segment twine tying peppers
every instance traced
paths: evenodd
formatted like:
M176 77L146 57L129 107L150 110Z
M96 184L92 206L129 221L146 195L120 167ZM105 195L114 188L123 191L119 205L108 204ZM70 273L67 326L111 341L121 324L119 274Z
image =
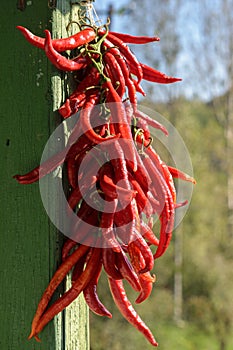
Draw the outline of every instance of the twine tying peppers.
M154 265L154 260L164 254L170 242L174 223L175 209L187 203L176 203L176 193L173 178L178 178L195 183L194 179L174 168L166 165L152 147L149 125L168 135L165 127L137 109L137 93L145 94L140 84L143 79L156 83L167 84L182 80L168 76L140 62L125 43L143 44L160 40L156 37L140 37L108 31L108 25L101 27L83 26L80 32L65 39L52 39L49 31L45 29L45 38L38 37L22 26L17 27L31 44L44 50L47 57L56 68L63 71L79 72L81 78L76 88L59 109L59 113L65 119L79 111L80 116L71 134L65 149L25 175L15 175L16 180L22 184L29 184L37 181L63 163L67 163L67 176L70 187L68 205L76 214L79 219L72 229L72 237L65 241L62 251L62 263L51 280L40 301L32 323L29 339L33 337L39 340L38 335L49 321L73 301L82 291L88 306L94 313L111 318L111 314L98 298L97 291L98 281L103 267L107 274L110 290L117 306L124 317L144 335L153 346L158 345L151 332L136 312L126 295L123 284L124 278L139 295L135 303L141 303L149 297L155 277L151 272ZM48 307L54 292L70 271L72 271L72 287ZM155 213L160 219L160 233L158 239L152 230L153 222L151 218ZM60 53L71 50L75 58L67 58ZM98 195L105 201L104 209L100 205L98 210ZM98 159L104 165L99 166ZM98 150L93 153L94 146ZM152 253L153 246L157 247Z

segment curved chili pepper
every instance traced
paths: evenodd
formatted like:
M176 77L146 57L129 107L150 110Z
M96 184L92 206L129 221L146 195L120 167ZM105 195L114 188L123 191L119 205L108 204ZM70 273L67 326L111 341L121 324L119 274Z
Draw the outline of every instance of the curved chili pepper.
M112 46L110 42L107 39L106 41L105 39L104 44L107 48L109 51L107 52L108 54L113 56L112 61L115 57L115 59L119 66L121 70L125 81L125 85L127 86L128 90L129 98L135 110L136 110L137 102L136 89L135 84L129 75L129 71L125 61L123 57L121 56L120 52L116 47ZM138 81L137 84L139 84Z
M114 183L115 179L113 180L114 175L113 173L113 169L110 163L105 163L101 168L99 171L99 177L100 187L107 196L112 199L118 199L120 202L122 198L123 199L123 203L128 202L132 200L136 195L136 191L130 190L126 188L119 186Z
M157 246L159 245L159 240L155 235L150 227L147 225L145 223L142 219L140 222L140 232L141 234L149 243L154 245Z
M115 184L111 178L105 174L100 179L100 186L105 194L114 199L119 199L119 201L123 200L123 202L131 201L136 195L136 191L126 189Z
M141 286L139 280L139 279L126 255L123 251L122 249L121 252L117 253L115 253L116 261L115 259L116 266L123 277L123 278L127 280L127 281L131 286L134 290L139 292L141 290Z
M92 311L96 314L102 316L106 316L112 319L112 315L101 302L97 294L97 286L101 271L102 267L102 262L100 259L95 274L87 286L84 288L83 293L85 300L91 311Z
M108 276L116 280L123 279L123 277L121 273L118 268L117 268L115 263L116 261L116 259L114 251L110 248L104 248L102 249L102 253L103 263L104 269Z
M157 70L142 63L140 63L140 65L142 69L143 75L143 79L148 81L163 84L168 84L177 82L182 80L181 78L177 78L168 76L165 74ZM128 63L130 67L130 71L134 74L136 75L136 70L133 64L129 61L128 62Z
M130 64L134 66L135 72L135 76L136 74L138 81L137 79L138 84L139 84L143 77L143 71L141 66L136 57L126 44L120 39L109 33L107 37L110 43L114 45L112 46L117 46L123 55Z
M74 158L76 158L85 152L89 151L95 144L96 143L91 142L89 138L84 134L82 134L81 131L79 137L75 141L70 147L66 155L66 160ZM78 121L76 124L80 125L79 120Z
M164 186L167 187L166 193L169 198L169 205L170 205L171 214L172 216L174 209L174 205L176 201L176 190L174 184L173 179L166 165L160 158L153 148L151 146L147 148L146 152L152 160L153 162L163 175L160 180L163 181Z
M76 162L75 158L69 158L66 163L67 163L67 176L69 184L72 188L76 188L77 184L76 171Z
M121 40L125 43L140 44L144 44L153 42L158 41L160 41L160 38L158 37L140 36L136 36L128 34L121 33L115 32L110 31L109 34L114 36Z
M87 263L89 259L88 256L88 251L86 254L82 256L80 260L74 265L71 276L71 280L72 284L79 278L82 273L84 269L85 263Z
M123 72L115 57L108 51L104 54L103 58L104 62L108 65L110 73L113 76L108 77L112 80L113 85L117 91L117 92L121 98L122 98L125 92L125 79L123 73Z
M88 284L90 281L97 268L100 257L101 250L98 248L92 248L92 254L89 260L85 269L77 280L73 283L72 287L50 306L50 307L42 316L38 322L34 331L30 336L30 338L36 335L37 336L43 329L47 323L66 307L75 299L78 297L78 296Z
M97 93L98 90L95 90L95 87L99 85L100 79L100 74L96 67L91 66L89 70L86 75L66 101L59 109L59 113L65 118L67 118L72 114L76 113L81 106L82 108L84 104L89 96L94 93Z
M157 214L160 214L162 210L165 205L166 199L166 187L161 174L159 170L157 169L149 156L145 156L143 160L143 162L149 174L152 181L152 186L150 186L150 190L154 196L158 198L159 204L158 202L159 206L157 209L161 211Z
M146 114L138 110L135 112L135 116L138 118L142 119L149 125L153 127L162 131L166 136L168 135L168 131L167 130L162 124L146 115Z
M158 346L158 344L154 338L152 333L139 316L128 299L126 293L124 289L123 282L120 280L114 280L110 278L108 278L110 289L115 303L121 313L125 319L141 332L146 338L153 346Z
M106 195L105 196L105 203L103 211L101 215L100 223L100 227L102 232L103 240L104 247L109 248L111 248L113 252L114 251L118 252L121 250L120 245L116 238L114 231L114 214L116 210L118 202L118 200L117 199L111 200L111 198ZM103 261L107 261L105 260L104 259L104 252L103 254Z
M67 151L66 147L65 149L58 153L53 156L29 172L23 175L17 175L19 174L12 176L21 184L31 184L37 181L42 178L46 175L50 173L63 163L67 152Z
M186 200L180 203L175 203L175 209L182 207L188 204L188 200Z
M72 210L73 209L78 205L78 204L82 198L82 193L84 193L88 190L92 189L95 184L96 184L97 180L96 176L92 176L91 181L92 182L84 182L81 186L77 186L71 193L68 200L68 203Z
M62 250L62 262L67 258L70 252L77 244L78 247L78 243L77 242L72 240L72 239L67 238L63 245Z
M33 320L31 328L31 332L28 338L29 339L30 339L37 334L36 329L38 325L38 323L48 304L54 292L59 285L63 280L67 274L71 269L77 262L90 248L90 247L83 245L81 245L80 247L69 256L66 259L59 267L55 273L48 286L43 294L41 299L39 303L34 317Z
M139 279L142 289L141 287L141 291L135 302L137 303L141 303L147 299L150 295L152 291L153 285L153 284L156 280L156 279L155 275L151 276L149 272L145 272L147 273L139 274Z
M143 95L144 97L146 96L146 92L145 92L140 84L138 84L136 80L131 77L131 79L135 87L136 91Z
M180 170L179 170L176 168L169 166L168 165L168 169L171 174L173 178L177 178L181 179L185 181L192 182L194 184L196 184L196 180L192 177L188 175Z
M75 113L71 107L70 99L68 97L65 102L58 110L58 111L63 118L65 119L67 118L74 113ZM85 95L83 93L83 99L85 99Z
M154 259L158 258L164 253L168 246L171 240L174 223L175 211L175 205L174 198L167 183L165 181L161 174L156 167L152 161L158 164L158 160L150 146L146 151L149 156L147 159L147 163L151 170L151 173L154 174L161 183L165 197L164 206L162 210L159 218L161 223L159 244L155 254L154 255Z
M45 34L46 36L45 41L45 45L44 47L46 55L51 62L57 69L65 71L73 71L81 69L86 67L87 64L85 59L84 61L82 57L81 57L79 61L73 61L63 56L56 51L53 46L50 32L47 30L45 30Z
M71 50L88 43L94 40L96 36L95 32L92 28L88 27L77 33L67 38L57 39L52 40L52 44L55 50L60 52L62 51ZM45 48L45 39L35 35L32 33L26 28L22 26L16 26L16 28L20 30L28 42L37 47L43 49Z
M151 137L148 123L145 120L137 118L136 123L137 121L136 130L137 131L141 131L142 129L143 136L146 142L149 142L151 139Z
M71 237L74 240L78 242L86 245L93 246L95 242L95 233L94 235L92 234L98 230L98 222L99 220L98 215L98 211L91 207L83 200L80 208L77 214L77 219L75 223L72 228Z
M131 259L137 258L137 251L141 251L140 252L144 260L145 265L144 267L139 269L132 263L135 269L136 268L137 268L137 272L140 273L144 273L152 270L154 265L154 260L153 255L150 249L142 236L138 235L137 234L136 239L133 240L135 241L130 242L128 246L129 256L130 254ZM136 255L135 253L136 251Z
M91 96L84 106L82 111L80 113L80 121L83 131L88 138L93 142L97 144L107 141L119 138L119 136L118 135L114 135L106 137L102 137L95 132L91 124L90 117L91 119L91 113L98 99L98 96Z
M139 213L144 212L147 217L150 217L148 216L152 215L152 208L148 199L142 188L136 179L129 173L128 175L130 183L132 184L133 188L136 192L136 197L135 197L139 211Z
M168 220L167 215L165 210L163 210L160 216L160 221L161 225L160 230L160 235L159 244L156 251L154 255L154 259L156 259L163 255L168 246L170 242L172 237L172 233L174 224L174 215L171 216Z

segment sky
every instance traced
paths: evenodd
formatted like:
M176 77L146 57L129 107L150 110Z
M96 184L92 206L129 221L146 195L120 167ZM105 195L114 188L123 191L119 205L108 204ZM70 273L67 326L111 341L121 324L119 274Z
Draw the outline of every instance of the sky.
M94 5L95 10L96 10L98 15L103 19L103 24L105 21L107 16L103 14L108 10L109 6L109 5L113 5L114 11L112 21L112 27L111 29L115 31L120 31L122 27L122 21L123 23L126 15L121 15L117 14L118 11L124 7L125 7L128 2L127 0L116 0L118 1L110 0L95 0Z
M200 76L194 73L202 66L204 73L208 74L213 67L208 68L205 60L205 56L201 55L204 46L208 51L214 58L211 46L213 50L214 45L203 46L202 36L205 32L200 21L203 6L210 6L210 10L216 15L217 21L217 25L216 29L220 28L222 19L220 15L220 5L223 0L214 0L211 2L200 0L181 0L182 4L181 10L178 16L178 29L182 42L183 48L179 55L179 60L176 68L169 71L170 67L164 66L161 59L160 50L165 38L159 33L160 39L160 43L152 44L145 55L140 47L131 46L138 59L143 62L150 65L152 62L146 59L150 56L152 51L156 57L160 67L154 67L168 74L183 78L183 82L179 86L187 97L194 97L202 88L201 97L206 100L210 99L214 90L216 94L220 94L224 92L224 81L227 81L224 69L224 62L217 57L214 64L216 72L216 77L220 76L223 82L222 84L223 88L218 83L209 90L202 87L198 88ZM127 9L130 3L133 4L133 0L95 0L94 7L102 21L103 25L106 21L106 13L110 4L113 4L114 10L111 25L111 30L116 31L139 35L140 31L144 34L154 35L152 34L159 34L152 31L156 26L156 22L159 18L160 14L156 13L156 19L153 12L148 12L147 7L148 1L144 1L140 9L146 14L152 32L145 34L147 27L141 28L137 23L133 26L132 17L127 13ZM197 58L192 55L194 41L196 47L200 52L200 56ZM224 42L217 42L216 45L222 46ZM153 0L153 4L160 0ZM125 7L126 11L119 11ZM137 14L138 8L133 12ZM139 13L139 17L144 14ZM166 2L162 5L166 6ZM193 84L189 84L191 80ZM194 91L194 83L195 87L196 91ZM136 16L133 16L135 21ZM174 86L171 90L174 91Z

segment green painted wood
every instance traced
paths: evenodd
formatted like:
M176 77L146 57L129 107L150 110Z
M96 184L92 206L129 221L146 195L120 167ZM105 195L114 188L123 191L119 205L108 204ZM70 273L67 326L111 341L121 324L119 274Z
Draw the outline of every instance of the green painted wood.
M59 73L52 69L45 56L43 51L33 47L26 42L20 32L16 29L16 25L22 25L42 36L45 28L52 28L55 34L59 33L64 21L68 20L70 9L67 8L65 13L49 9L47 1L25 1L26 7L24 11L17 10L17 0L1 1L1 20L0 24L1 38L1 70L0 89L1 97L0 120L0 178L1 182L0 191L0 210L1 214L0 225L0 294L1 298L0 309L1 326L0 331L0 350L36 349L40 350L44 349L53 350L88 349L88 332L87 309L81 297L66 313L60 315L45 328L41 335L42 343L38 343L34 340L27 340L30 329L31 322L39 300L54 272L59 264L62 236L51 223L42 205L38 184L26 185L20 185L11 177L17 173L24 173L30 170L38 164L45 145L49 136L59 121L56 110L64 97L64 85ZM57 7L61 6L58 0Z

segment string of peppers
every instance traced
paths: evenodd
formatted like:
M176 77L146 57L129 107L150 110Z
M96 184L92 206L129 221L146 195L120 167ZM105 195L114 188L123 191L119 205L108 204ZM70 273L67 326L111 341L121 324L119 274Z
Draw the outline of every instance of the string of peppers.
M176 208L187 203L176 203L176 193L173 178L178 178L195 183L194 179L174 168L166 165L152 147L149 125L168 135L165 127L137 109L137 93L145 94L140 84L142 80L165 84L176 82L182 79L169 76L139 62L126 43L144 44L160 40L156 37L140 37L109 31L108 24L98 27L83 22L79 32L65 39L52 39L49 31L45 29L45 38L38 37L22 26L17 27L29 43L44 50L47 57L58 70L78 73L79 81L76 88L59 109L59 113L65 119L80 111L80 115L64 150L49 159L28 173L14 176L20 184L32 184L64 163L67 163L67 173L70 189L68 200L68 205L80 219L72 229L71 238L67 238L62 249L62 261L41 298L32 323L29 339L33 337L39 341L38 335L49 321L71 303L82 292L89 307L94 313L111 318L111 314L101 302L97 294L98 281L103 267L107 275L110 289L115 303L124 317L144 335L153 346L158 346L157 342L149 329L136 312L128 299L124 289L123 280L127 281L135 291L139 293L135 303L140 303L147 299L151 293L155 275L151 274L155 259L159 258L166 250L171 240ZM54 292L72 270L72 286L61 297L48 307ZM160 232L158 239L154 233L152 215L158 215L160 222ZM67 50L71 50L73 58L63 55ZM99 196L104 200L104 208L99 201ZM154 254L150 248L157 247Z

